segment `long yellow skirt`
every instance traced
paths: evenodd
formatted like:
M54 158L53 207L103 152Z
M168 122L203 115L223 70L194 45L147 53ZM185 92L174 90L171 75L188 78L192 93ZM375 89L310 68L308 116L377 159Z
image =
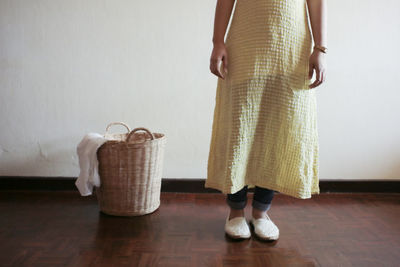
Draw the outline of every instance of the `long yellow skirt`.
M274 190L301 199L311 198L311 194L319 194L319 151L317 125L317 106L315 89L309 89L308 62L312 46L311 32L308 20L306 0L237 0L230 27L227 33L226 44L228 56L228 73L225 79L218 78L211 138L205 187L217 189L223 193L235 193L247 185L251 188L257 186Z

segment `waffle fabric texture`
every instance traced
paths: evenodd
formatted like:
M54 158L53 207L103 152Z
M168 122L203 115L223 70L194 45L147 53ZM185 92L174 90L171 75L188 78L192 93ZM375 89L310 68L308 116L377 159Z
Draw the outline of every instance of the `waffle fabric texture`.
M311 194L319 194L319 151L317 125L317 106L315 89L309 89L308 62L312 49L312 40L306 4L306 0L237 0L225 43L228 55L228 73L224 79L218 78L207 171L206 188L213 188L225 193L234 194L246 185L250 188L257 186L274 190L301 199L311 198Z

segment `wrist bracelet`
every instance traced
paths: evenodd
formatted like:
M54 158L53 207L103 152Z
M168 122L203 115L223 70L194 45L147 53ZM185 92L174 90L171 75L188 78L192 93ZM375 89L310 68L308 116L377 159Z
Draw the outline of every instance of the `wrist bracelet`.
M316 45L315 44L314 49L317 49L324 53L327 53L328 48L327 50L327 48L323 46Z

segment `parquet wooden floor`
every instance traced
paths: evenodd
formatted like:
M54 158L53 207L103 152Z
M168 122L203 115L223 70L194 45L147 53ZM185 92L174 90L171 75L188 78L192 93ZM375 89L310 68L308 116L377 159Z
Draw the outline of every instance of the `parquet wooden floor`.
M138 217L116 217L103 214L99 210L95 196L82 197L76 192L62 192L0 191L0 266L66 266L70 267L83 266L230 266L400 266L400 194L367 194L325 193L306 200L297 199L280 194L275 195L269 214L280 230L280 240L273 242L263 242L253 237L249 240L239 241L230 240L224 233L224 223L228 211L223 194L216 194L162 193L160 209L151 214ZM250 217L252 192L250 194L245 216Z

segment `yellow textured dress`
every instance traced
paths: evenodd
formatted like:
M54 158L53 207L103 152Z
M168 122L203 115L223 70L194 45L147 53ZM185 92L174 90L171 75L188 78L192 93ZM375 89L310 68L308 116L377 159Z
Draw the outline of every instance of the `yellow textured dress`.
M225 79L218 78L211 138L205 187L217 189L224 193L235 193L247 185L251 188L257 186L271 189L301 199L311 198L311 194L319 194L319 151L317 125L317 106L315 89L309 89L308 62L312 47L312 37L308 19L306 0L236 0L231 24L226 37L226 45L228 56L228 73Z

